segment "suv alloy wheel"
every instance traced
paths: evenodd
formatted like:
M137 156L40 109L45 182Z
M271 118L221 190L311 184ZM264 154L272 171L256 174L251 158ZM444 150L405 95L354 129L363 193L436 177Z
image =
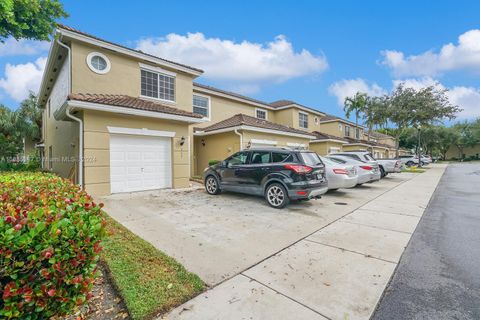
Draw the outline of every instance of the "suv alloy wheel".
M277 183L271 183L267 188L265 192L265 197L270 206L277 209L284 208L289 202L289 198L286 189L281 184Z
M215 195L220 193L219 183L215 177L210 175L207 178L205 181L205 188L208 194Z

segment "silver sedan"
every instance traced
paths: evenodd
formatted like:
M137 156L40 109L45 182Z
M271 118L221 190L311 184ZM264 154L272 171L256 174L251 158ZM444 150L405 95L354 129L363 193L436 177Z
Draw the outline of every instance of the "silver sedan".
M372 182L377 181L381 179L381 174L379 170L378 171L378 166L376 167L372 164L356 160L349 157L337 155L330 155L326 157L326 158L336 162L340 164L353 166L357 169L358 179L357 184L360 185L368 182Z
M336 190L342 188L351 188L357 185L358 181L358 177L357 172L355 166L349 165L345 165L324 157L320 157L325 166L325 170L328 183L328 190Z

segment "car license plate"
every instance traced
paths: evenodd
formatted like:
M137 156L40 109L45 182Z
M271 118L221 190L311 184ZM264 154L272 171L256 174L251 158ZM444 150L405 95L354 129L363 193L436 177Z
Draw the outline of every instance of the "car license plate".
M317 174L317 180L323 180L323 176L321 174Z

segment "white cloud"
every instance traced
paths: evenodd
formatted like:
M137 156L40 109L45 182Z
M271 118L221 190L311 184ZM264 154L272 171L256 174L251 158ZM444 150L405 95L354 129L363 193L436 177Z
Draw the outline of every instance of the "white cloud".
M443 45L439 52L435 52L432 50L427 51L418 55L405 56L404 52L392 50L386 50L382 52L384 60L380 62L390 68L396 76L434 76L445 72L457 70L467 70L480 73L480 29L474 29L464 33L458 37L458 44L450 43Z
M25 40L23 39L18 41L13 38L8 38L4 43L0 43L0 57L4 56L21 55L33 55L38 54L44 52L48 50L50 45L48 41L39 41Z
M249 92L257 91L262 84L283 82L289 79L323 72L328 66L326 58L322 55L315 56L305 49L296 52L292 44L283 36L278 36L272 41L265 44L254 43L246 41L238 42L216 38L207 38L201 33L189 33L185 36L176 34L170 34L163 38L148 38L138 41L136 48L145 52L200 68L206 71L202 77L215 81L221 81L229 87L245 88Z
M343 106L346 97L354 96L357 92L365 93L371 96L380 96L387 93L382 87L375 83L369 85L364 79L358 78L356 79L346 79L336 82L329 86L329 93L336 96L338 105Z
M24 99L28 96L29 91L37 92L40 85L43 72L47 58L45 57L41 57L34 61L22 64L13 65L8 63L5 67L5 77L0 79L0 87L10 96L16 101L20 101Z

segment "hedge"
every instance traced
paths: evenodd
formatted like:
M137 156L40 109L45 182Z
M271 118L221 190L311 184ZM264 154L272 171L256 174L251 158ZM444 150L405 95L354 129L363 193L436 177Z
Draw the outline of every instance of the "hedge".
M0 296L0 318L44 319L55 315L60 316L71 313L78 307L85 304L91 295L91 291L96 273L97 263L101 249L100 243L105 234L105 222L101 215L101 205L95 204L90 196L69 181L47 173L19 173L0 173Z

